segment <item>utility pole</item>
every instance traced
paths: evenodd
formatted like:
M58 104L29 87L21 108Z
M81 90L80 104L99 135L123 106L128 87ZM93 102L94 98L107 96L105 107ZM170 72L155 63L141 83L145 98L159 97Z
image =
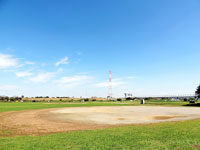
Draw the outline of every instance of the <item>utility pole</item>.
M112 72L113 71L109 70L109 79L108 92L108 97L110 100L113 96L112 91Z

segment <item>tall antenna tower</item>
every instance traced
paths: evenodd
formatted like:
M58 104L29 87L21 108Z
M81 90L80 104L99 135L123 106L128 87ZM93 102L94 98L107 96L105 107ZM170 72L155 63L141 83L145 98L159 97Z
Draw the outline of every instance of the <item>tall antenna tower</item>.
M108 98L112 98L113 94L112 96L112 72L113 71L109 70L109 79L108 92Z

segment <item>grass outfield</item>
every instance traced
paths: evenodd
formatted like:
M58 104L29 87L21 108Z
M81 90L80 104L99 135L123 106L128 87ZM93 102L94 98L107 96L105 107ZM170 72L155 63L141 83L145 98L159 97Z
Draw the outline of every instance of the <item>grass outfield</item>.
M187 102L166 102L146 101L145 105L140 105L140 101L135 101L131 102L121 102L123 103L117 102L90 102L76 103L78 102L70 103L62 103L54 102L56 103L38 102L34 102L36 103L31 102L27 102L21 103L17 102L7 103L0 103L0 112L12 111L29 110L36 109L53 108L68 107L72 107L97 106L149 106L183 106L189 103Z
M94 149L105 150L117 149L122 150L145 149L145 150L149 149L153 150L158 149L172 149L183 150L200 149L200 120L190 120L192 121L174 122L168 122L155 124L143 125L138 125L119 127L114 128L97 130L83 131L75 131L71 132L48 135L42 136L32 136L10 137L0 137L0 150L67 150L65 149L74 150L72 149L79 150L77 149L85 150L89 149L94 150Z
M126 150L139 149L174 149L181 150L185 149L187 150L196 149L200 149L200 120L187 120L189 121L171 122L166 122L153 124L139 125L126 126L111 128L95 130L81 131L77 131L47 135L39 136L29 136L7 137L0 137L0 150L63 150L70 149L68 150L78 149L85 150L89 149L93 150L95 149L108 150L115 149L113 150L122 149ZM68 104L55 104L33 103L0 103L0 111L15 111L33 109L49 108L60 107L92 106L96 106L137 105L140 103L136 102L127 102L126 104L114 103L108 102L110 103L99 102L101 103ZM182 102L150 102L145 105L153 105L176 106L181 106L187 104Z

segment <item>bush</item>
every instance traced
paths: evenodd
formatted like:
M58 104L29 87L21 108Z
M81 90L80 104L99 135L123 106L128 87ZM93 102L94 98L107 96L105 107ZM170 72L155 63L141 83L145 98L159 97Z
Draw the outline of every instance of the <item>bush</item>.
M10 99L11 102L15 102L16 100L16 98L12 97Z
M83 100L86 102L88 102L90 100L87 98Z
M73 99L69 100L66 100L66 102L73 102Z
M95 99L90 100L93 102L97 100Z
M131 97L127 97L126 100L133 100L135 99Z
M121 98L117 98L117 101L122 101L122 99Z
M148 98L144 98L144 100L151 100L153 98L149 97Z
M195 102L196 101L191 101L193 100L189 101L190 104L194 104Z
M98 102L103 102L103 100L98 100Z

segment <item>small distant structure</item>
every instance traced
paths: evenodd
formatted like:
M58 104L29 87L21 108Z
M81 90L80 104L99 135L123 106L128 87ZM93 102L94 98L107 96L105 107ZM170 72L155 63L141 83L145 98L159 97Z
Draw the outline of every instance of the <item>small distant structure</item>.
M133 101L138 99L135 97L133 97L132 93L124 93L125 97L125 100L132 100Z
M107 96L107 99L110 100L113 98L111 96Z
M171 98L171 101L180 101L178 97L174 98Z
M171 98L171 101L175 101L175 98Z
M143 98L140 102L140 104L145 104L145 100Z
M95 96L92 96L91 99L97 99L99 97Z
M131 97L132 97L132 93L124 93L125 97L125 99Z

